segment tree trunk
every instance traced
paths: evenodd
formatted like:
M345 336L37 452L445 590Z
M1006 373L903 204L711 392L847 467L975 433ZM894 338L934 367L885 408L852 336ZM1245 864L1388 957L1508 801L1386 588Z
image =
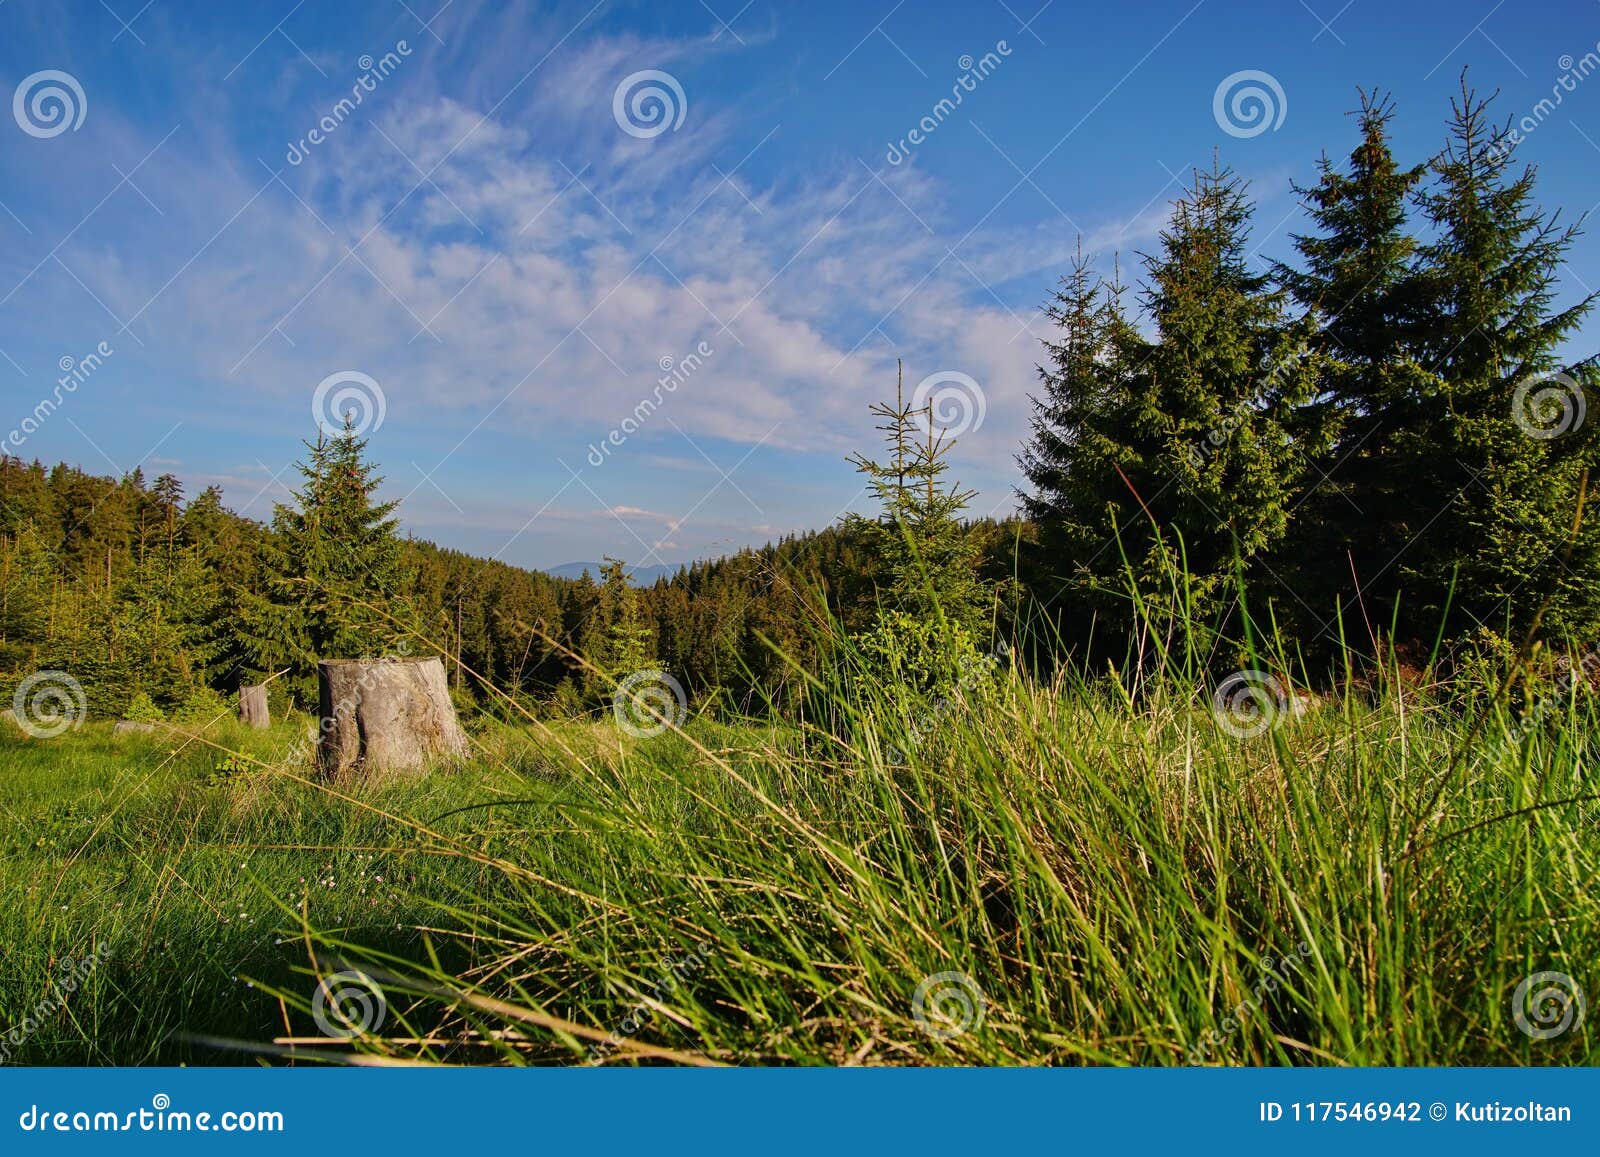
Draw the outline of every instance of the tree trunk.
M240 686L238 693L238 717L241 722L252 728L265 729L270 726L270 718L267 687L264 683L251 686Z
M321 726L318 747L318 768L329 779L379 776L396 771L421 770L436 757L465 755L469 748L449 696L444 669L438 657L362 660L323 660L318 663Z

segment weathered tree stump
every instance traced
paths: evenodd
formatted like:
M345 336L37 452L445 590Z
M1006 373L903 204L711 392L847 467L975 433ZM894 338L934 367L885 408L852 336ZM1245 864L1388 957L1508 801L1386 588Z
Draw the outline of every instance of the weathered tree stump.
M361 660L323 660L318 663L320 730L317 757L320 774L331 779L422 769L436 757L466 754L469 747L450 699L443 667L438 657Z
M155 731L155 725L149 722L127 721L116 721L113 727L113 733L148 733Z
M238 693L238 717L241 722L250 727L263 730L270 726L270 717L267 688L265 683L251 686L240 686Z

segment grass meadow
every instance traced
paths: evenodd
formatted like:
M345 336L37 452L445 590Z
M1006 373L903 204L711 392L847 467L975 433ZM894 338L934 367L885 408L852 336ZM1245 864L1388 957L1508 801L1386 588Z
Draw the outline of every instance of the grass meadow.
M95 721L50 740L1 736L0 1029L33 1028L1 1039L12 1063L1012 1064L1273 1065L1596 1064L1596 1024L1534 974L1555 972L1600 993L1600 806L1589 767L1600 720L1583 685L1471 697L1390 678L1343 687L1309 707L1230 727L1195 681L1159 677L1136 690L1064 676L1048 686L1007 671L916 720L885 690L816 689L829 717L781 725L696 719L641 739L606 718L547 722L514 713L470 720L474 756L397 785L332 787L310 779L304 715L252 732L231 721L127 734ZM382 994L382 1019L347 1020L349 1040L327 1036L311 1015L320 977L351 969Z

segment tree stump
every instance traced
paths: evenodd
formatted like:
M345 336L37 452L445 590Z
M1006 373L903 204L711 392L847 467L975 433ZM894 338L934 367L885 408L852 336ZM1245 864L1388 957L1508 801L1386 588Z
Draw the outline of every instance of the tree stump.
M323 660L318 663L320 732L316 757L321 775L333 779L424 769L435 757L465 755L469 747L449 696L444 670L438 657L361 660Z
M250 727L263 730L270 726L270 717L267 688L265 683L251 686L240 686L238 693L238 717L241 722Z

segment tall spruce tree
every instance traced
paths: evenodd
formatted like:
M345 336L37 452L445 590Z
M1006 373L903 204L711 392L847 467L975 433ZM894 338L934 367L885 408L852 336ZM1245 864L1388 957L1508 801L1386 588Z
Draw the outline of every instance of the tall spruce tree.
M1175 204L1158 253L1145 258L1144 307L1154 328L1153 340L1142 340L1122 313L1118 288L1097 286L1079 259L1050 312L1065 336L1047 348L1052 360L1041 371L1045 394L1037 400L1034 437L1021 462L1033 486L1026 508L1041 522L1041 539L1061 552L1057 570L1077 580L1068 597L1077 605L1126 628L1130 587L1165 600L1181 582L1186 623L1220 623L1230 604L1232 583L1242 561L1246 574L1283 536L1307 453L1319 453L1327 437L1326 423L1308 420L1302 408L1315 392L1320 355L1308 348L1308 326L1287 316L1284 295L1251 267L1247 244L1252 210L1242 180L1216 165Z
M1028 553L1029 582L1044 605L1057 611L1083 607L1082 591L1073 596L1076 585L1092 578L1098 553L1106 547L1106 496L1125 492L1118 469L1133 462L1131 414L1132 373L1149 355L1149 347L1126 317L1122 304L1124 290L1116 279L1108 282L1096 273L1080 246L1045 311L1060 337L1044 342L1048 361L1039 368L1043 391L1032 398L1031 439L1017 459L1031 489L1018 491L1024 511L1034 524L1036 537ZM1059 627L1070 640L1080 643L1088 633L1062 621Z
M348 416L345 429L334 437L320 431L315 442L307 442L308 459L297 466L303 480L293 505L276 505L263 560L267 573L264 594L246 596L241 632L261 673L288 669L290 685L302 694L309 694L317 660L369 656L390 646L404 631L393 621L404 609L398 597L406 585L393 512L398 503L373 500L382 479L365 457L366 441L358 436Z
M1439 387L1405 431L1403 478L1427 493L1436 512L1398 560L1417 631L1433 631L1448 600L1457 610L1447 628L1523 631L1537 620L1553 635L1586 641L1600 637L1600 538L1585 508L1598 446L1594 416L1585 413L1596 382L1586 366L1569 366L1560 349L1595 302L1595 294L1557 308L1558 274L1578 231L1538 207L1533 167L1515 165L1508 127L1491 122L1488 99L1478 98L1463 73L1460 96L1453 100L1447 145L1432 163L1433 184L1419 199L1436 235L1420 254L1430 292L1423 339L1425 356Z
M1274 262L1274 275L1315 327L1309 341L1323 357L1315 396L1304 409L1333 434L1304 477L1304 491L1295 500L1296 517L1274 567L1297 587L1309 614L1292 616L1307 636L1340 605L1387 609L1398 590L1399 574L1390 563L1431 511L1402 466L1395 441L1418 422L1420 401L1434 392L1434 381L1420 363L1421 316L1427 298L1415 265L1419 243L1409 228L1408 207L1428 165L1402 167L1393 155L1388 128L1394 106L1383 94L1362 92L1356 113L1360 139L1341 169L1324 154L1315 186L1296 186L1317 231L1292 237L1304 268Z

